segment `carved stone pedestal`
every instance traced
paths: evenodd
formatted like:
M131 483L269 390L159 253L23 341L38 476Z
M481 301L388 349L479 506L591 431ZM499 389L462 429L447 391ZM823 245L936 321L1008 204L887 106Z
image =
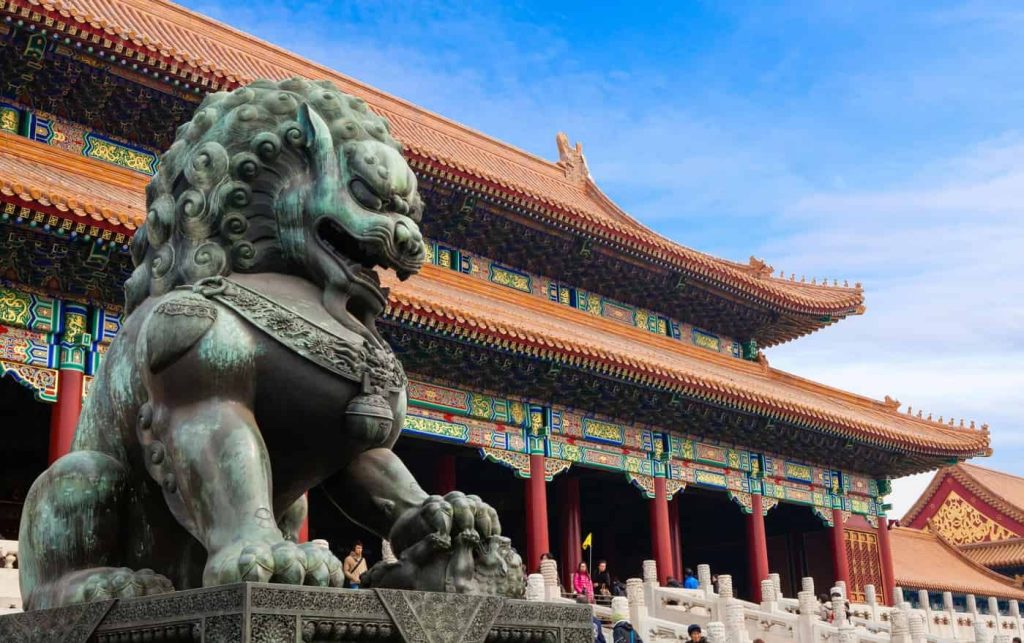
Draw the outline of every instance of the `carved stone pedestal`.
M392 590L349 590L249 583L177 592L160 596L106 601L0 617L0 641L25 642L59 641L63 643L131 643L144 641L222 643L306 643L335 641L379 643L478 643L504 641L527 643L589 643L594 639L589 606L530 602L491 597Z

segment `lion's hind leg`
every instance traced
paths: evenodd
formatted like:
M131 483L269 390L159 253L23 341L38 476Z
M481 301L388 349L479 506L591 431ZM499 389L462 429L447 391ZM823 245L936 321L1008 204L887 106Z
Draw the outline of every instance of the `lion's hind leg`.
M174 589L168 579L150 570L135 571L123 567L125 525L124 514L127 479L124 465L111 456L96 451L76 451L62 457L35 481L26 499L19 537L22 565L20 571L21 592L27 610L55 607L92 600L163 593Z

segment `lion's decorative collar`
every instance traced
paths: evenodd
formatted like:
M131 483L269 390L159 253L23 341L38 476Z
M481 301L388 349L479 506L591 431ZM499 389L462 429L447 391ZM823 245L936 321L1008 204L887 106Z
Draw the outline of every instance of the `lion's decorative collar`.
M354 345L348 340L333 334L295 311L229 278L218 276L202 280L193 285L179 288L219 303L228 308L293 352L323 368L348 380L364 384L364 393L381 394L403 390L408 381L400 363L391 351L362 344ZM180 299L162 305L178 304Z

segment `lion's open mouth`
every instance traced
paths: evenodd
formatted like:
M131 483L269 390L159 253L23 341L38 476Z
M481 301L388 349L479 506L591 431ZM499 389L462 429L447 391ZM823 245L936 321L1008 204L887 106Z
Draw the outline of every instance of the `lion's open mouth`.
M381 264L374 253L369 252L363 243L347 232L340 224L329 218L324 218L316 225L316 236L321 245L327 249L349 273L360 273L364 276L371 278L374 282L378 282L377 274L371 269Z

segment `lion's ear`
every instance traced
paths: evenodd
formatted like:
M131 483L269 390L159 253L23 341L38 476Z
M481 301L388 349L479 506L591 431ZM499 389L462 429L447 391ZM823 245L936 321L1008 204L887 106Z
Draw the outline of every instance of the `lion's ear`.
M325 121L315 110L311 109L308 103L303 103L300 107L298 115L298 121L303 130L305 145L313 175L321 177L338 175L338 167L331 134Z

